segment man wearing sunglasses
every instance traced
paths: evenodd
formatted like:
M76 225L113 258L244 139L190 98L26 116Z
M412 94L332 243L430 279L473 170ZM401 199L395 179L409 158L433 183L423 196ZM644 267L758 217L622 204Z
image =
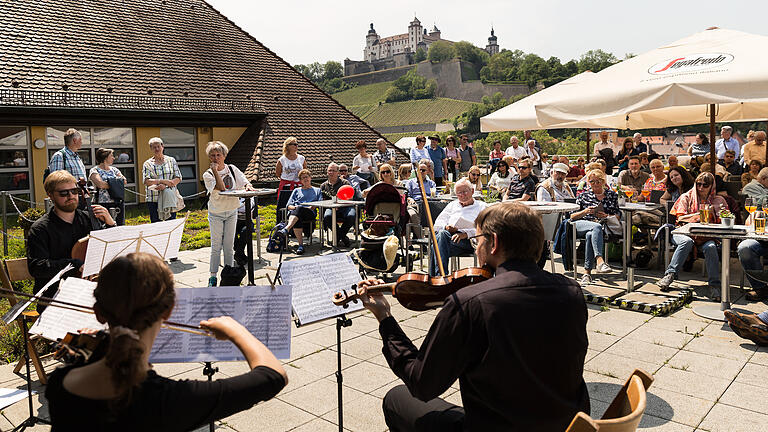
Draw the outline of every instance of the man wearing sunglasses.
M105 207L98 205L92 205L93 214L99 221L93 221L87 211L78 209L79 193L75 177L65 170L60 170L49 174L44 183L44 188L54 206L30 227L27 243L28 270L35 279L34 292L37 293L48 281L68 264L72 264L76 268L64 276L75 276L80 272L83 262L71 257L72 248L77 241L86 236L93 230L117 225ZM50 297L57 291L58 284L54 284L44 292L43 296ZM38 305L38 310L44 309Z
M514 175L512 179L506 195L504 196L503 201L511 200L512 201L529 201L534 195L536 185L536 181L531 174L532 174L532 164L530 160L526 159L518 163L518 172Z
M379 293L368 293L367 288L384 282L376 279L359 282L358 288L363 304L378 320L384 355L390 368L405 383L388 391L383 402L384 417L390 431L563 431L578 411L590 412L590 398L582 375L588 343L586 329L587 311L582 290L571 278L542 271L536 264L544 242L544 232L539 216L525 206L517 203L504 203L483 209L476 217L474 238L478 263L496 272L493 278L461 289L447 297L419 348L415 346L392 315L388 301ZM438 398L458 379L461 384L462 407Z

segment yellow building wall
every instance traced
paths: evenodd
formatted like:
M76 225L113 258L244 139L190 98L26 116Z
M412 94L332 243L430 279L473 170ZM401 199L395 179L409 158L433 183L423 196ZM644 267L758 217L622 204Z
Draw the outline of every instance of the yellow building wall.
M136 184L137 192L145 195L145 186L143 180L143 163L154 155L153 154L148 144L150 138L160 136L160 127L135 127L136 139L136 156L135 160L137 173ZM145 197L139 195L139 202L145 202Z
M30 155L32 175L33 195L31 201L42 203L47 196L44 189L43 175L48 163L47 156L47 140L46 127L42 126L31 126L30 131L29 142L31 155ZM46 146L41 149L34 148L34 142L38 139L46 140Z
M212 132L212 128L208 127L200 127L196 128L198 171L198 179L203 180L203 173L210 167L210 163L205 151L208 143L213 140Z

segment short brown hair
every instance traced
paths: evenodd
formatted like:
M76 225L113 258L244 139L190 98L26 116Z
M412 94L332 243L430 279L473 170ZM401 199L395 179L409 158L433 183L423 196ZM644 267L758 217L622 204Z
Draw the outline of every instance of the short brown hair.
M416 135L416 141L419 142L426 142L426 137L422 135L418 135L417 137Z
M536 262L540 257L544 241L544 232L540 217L532 210L524 205L516 203L501 203L484 209L478 215L475 221L476 226L485 234L496 234L502 247L506 252L506 259L516 259Z
M65 183L77 183L77 180L72 174L65 170L60 170L52 172L48 175L44 183L44 188L47 195L52 195L59 185Z
M367 145L365 141L364 140L360 140L356 142L355 147L358 151L359 150L363 148L367 148Z
M298 177L300 180L303 175L307 175L311 177L311 171L308 169L303 169L301 170L300 170L297 177Z
M102 163L107 159L110 154L113 154L113 149L104 148L100 148L96 150L95 156L95 160L97 164L101 164Z

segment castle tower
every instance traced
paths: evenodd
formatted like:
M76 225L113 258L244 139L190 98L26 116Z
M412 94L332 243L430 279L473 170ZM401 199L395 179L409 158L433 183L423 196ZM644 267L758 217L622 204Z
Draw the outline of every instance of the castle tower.
M430 31L429 35L437 40L441 39L441 33L439 29L434 25L432 30Z
M488 44L485 49L491 56L495 54L499 53L499 46L497 42L497 38L494 33L494 29L492 27L491 31L491 35L488 39Z
M410 22L408 29L408 36L409 34L408 45L413 53L415 52L419 43L419 42L423 41L422 26L418 18L414 17L414 20Z
M370 23L370 28L366 36L366 47L364 50L364 60L372 61L378 58L378 54L374 46L379 39L379 37L374 28L373 23Z

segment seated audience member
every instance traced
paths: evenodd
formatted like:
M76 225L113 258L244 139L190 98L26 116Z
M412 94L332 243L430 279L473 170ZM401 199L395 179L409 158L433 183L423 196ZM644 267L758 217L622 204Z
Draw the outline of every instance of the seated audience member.
M474 193L482 193L483 189L481 178L481 172L479 167L475 165L475 166L470 167L466 177L472 185Z
M566 175L569 171L567 166L563 164L557 163L551 168L551 177L546 179L537 186L536 193L536 201L555 201L562 202L567 198L575 198L570 186L565 181Z
M724 314L730 328L738 335L743 338L750 340L760 346L768 346L768 310L758 314L747 312L741 312L733 310L725 310Z
M407 210L409 214L409 219L413 224L417 224L421 221L420 204L423 200L418 178L415 177L403 183L406 189L407 203ZM436 191L436 183L428 177L428 169L426 161L422 160L418 167L420 173L423 178L424 192L429 197L433 191ZM422 238L422 231L418 229L412 233L415 238Z
M649 155L646 153L642 153L639 155L640 159L641 167L641 171L650 174L650 165L649 167L650 162Z
M743 161L748 164L755 159L765 166L766 144L766 132L762 131L759 131L754 133L754 140L745 144L742 150Z
M642 190L648 193L655 191L666 191L667 176L664 172L664 166L660 159L654 159L649 163L651 174L645 183ZM658 226L664 213L661 209L653 209L655 210L638 211L633 214L632 223L638 225L642 224ZM650 193L647 198L650 199Z
M720 261L716 242L712 240L707 240L700 244L690 237L684 235L674 234L671 241L676 247L664 277L656 283L662 291L669 291L671 285L691 252L695 246L704 254L708 277L708 284L710 288L710 297L713 301L720 302ZM696 222L700 222L700 216L699 209L701 205L709 205L714 211L709 212L710 222L716 223L720 222L717 210L727 208L725 200L714 192L714 176L709 172L703 172L696 177L695 188L682 194L672 207L671 214L676 216L678 225Z
M758 174L757 178L753 180L742 188L742 193L748 197L753 199L755 203L765 206L768 204L768 168L762 168Z
M582 375L587 346L586 326L587 314L581 289L570 279L540 270L535 264L545 238L540 218L531 210L520 204L506 203L486 208L476 218L477 263L495 271L495 277L460 290L447 298L420 347L416 347L402 330L383 295L367 292L367 287L382 282L371 280L360 282L358 291L364 304L378 320L385 358L393 371L406 385L392 388L383 399L384 418L390 431L432 430L437 431L560 431L566 428L577 411L589 412L589 397ZM457 379L461 382L461 397L464 407L453 405L439 398ZM557 316L558 320L545 320L531 328L530 322L538 322L542 316Z
M694 157L703 156L710 153L710 146L708 137L703 133L698 133L695 138L695 142L688 147L687 154Z
M428 178L433 179L434 179L434 175L435 173L434 168L434 164L432 160L428 158L424 158L426 159L422 159L418 162L421 164L425 164L427 168L427 174Z
M569 168L569 171L566 177L569 178L580 178L586 174L585 165L585 160L582 156L577 159L577 163Z
M443 268L447 273L450 256L457 256L474 253L474 249L468 239L475 234L474 223L479 212L487 206L487 204L473 198L473 191L471 183L465 179L461 179L456 185L456 194L458 199L451 202L445 207L435 221L434 226L436 233L437 249L439 250ZM434 276L439 275L437 259L437 254L432 254L429 265L430 275Z
M622 148L616 157L616 161L618 164L619 173L620 172L628 169L628 163L630 156L634 156L639 155L639 151L635 147L633 138L628 137L623 140Z
M542 169L542 176L545 178L550 177L551 173L550 171L552 167L553 163L550 162L549 157L547 153L542 153L541 155Z
M586 173L582 178L574 181L577 186L577 195L587 190L592 189L590 188ZM588 173L593 170L598 170L603 171L605 165L600 163L601 159L597 159L589 164L586 168L586 172ZM607 176L606 179L609 180L609 177L614 178L611 176Z
M505 155L504 151L501 150L501 140L495 140L493 144L493 149L489 154L489 159L488 163L489 171L492 175L496 171L498 162L502 160Z
M622 191L630 190L635 194L639 194L649 177L648 173L641 171L641 164L638 156L631 156L628 163L628 170L622 171L617 178Z
M758 160L752 160L748 166L748 171L744 172L741 177L742 187L746 186L747 184L756 179L763 166Z
M381 164L379 168L380 181L373 185L369 188L363 191L363 197L367 197L368 194L373 187L381 183L391 184L392 186L404 188L403 183L395 178L395 174L394 170L391 165L387 164ZM409 172L410 174L410 164L403 164L400 168L407 167ZM386 172L382 172L382 166L385 171Z
M513 176L506 194L503 197L503 201L528 201L534 196L536 181L532 175L532 165L530 161L526 159L518 163L518 174Z
M679 166L678 165L678 157L674 155L670 155L667 160L668 164L668 168L671 168Z
M231 341L245 359L249 372L211 381L167 378L158 375L149 362L150 352L165 320L171 316L176 300L173 273L160 258L140 252L117 257L101 270L93 295L95 318L108 327L108 334L84 364L75 363L58 368L50 374L45 392L53 430L80 431L180 431L196 430L215 421L249 409L258 403L273 398L289 381L280 361L250 331L229 316L221 316L199 321L200 328L210 332L216 339Z
M505 160L500 160L497 166L497 171L491 177L488 184L489 196L505 196L513 177L508 164Z
M71 253L76 242L85 237L93 230L117 226L107 209L99 205L92 205L93 214L97 220L92 220L87 211L78 209L80 194L75 177L66 170L58 170L49 174L44 183L44 190L53 205L50 210L34 222L28 232L27 245L27 263L29 274L35 278L33 292L38 293L55 275L69 264L73 265L74 269L64 275L65 277L76 276L80 271L84 263L78 259L73 259ZM54 283L41 294L46 297L52 297L57 291L59 283ZM38 312L46 307L38 303Z
M394 149L388 149L386 139L380 138L376 141L377 151L373 155L373 159L376 165L377 171L380 166L385 163L390 164L390 166L395 166L396 162L395 159L396 157Z
M694 185L694 180L685 168L681 166L670 167L666 180L665 191L659 202L665 206L668 201L674 203L684 193L692 189Z
M750 301L762 301L768 299L768 287L765 283L758 280L746 273L746 270L763 270L763 265L761 257L768 255L768 243L764 241L760 241L747 239L740 242L738 246L738 251L739 259L747 277L753 289L746 294L746 299ZM759 173L757 179L753 180L743 188L743 193L754 200L755 203L765 206L768 201L768 168L763 168Z
M311 172L307 169L302 169L298 176L301 182L301 187L295 188L292 192L286 207L289 216L287 225L279 232L285 237L287 245L288 239L288 233L292 228L296 237L298 245L296 252L297 255L302 255L305 251L303 243L303 228L296 224L314 221L317 216L317 210L303 205L308 202L319 201L322 199L322 194L320 189L311 185Z
M731 150L727 150L724 155L723 161L720 161L719 164L724 167L730 176L734 176L734 178L740 178L743 173L743 169L735 160L735 151Z
M367 153L367 143L363 140L359 140L355 146L359 153L353 158L352 171L358 176L372 184L375 180L376 166L373 157Z
M514 135L510 137L510 145L505 151L506 155L511 156L518 160L527 154L526 149L522 146L520 146L520 142L518 137Z
M571 214L570 218L577 233L577 238L586 238L585 259L585 273L580 282L584 287L592 282L591 272L594 267L598 273L606 273L611 271L610 266L604 261L604 239L601 221L610 217L618 219L619 215L618 196L616 192L605 187L605 173L601 170L592 170L587 173L587 177L590 188L579 195L576 202L581 209Z
M407 181L411 178L412 166L410 163L404 163L399 166L398 171L398 178L400 185L404 187L406 181Z
M348 181L352 185L355 190L355 194L354 199L359 200L362 196L362 191L370 187L370 182L357 175L350 172L348 166L345 164L339 164L338 168L340 177Z
M347 234L356 222L356 215L354 205L349 207L341 207L336 209L336 221L342 225L336 230L337 238L346 248L351 244ZM336 196L340 187L347 185L352 185L346 179L340 178L339 173L338 165L334 163L330 163L327 168L327 180L319 186L324 199L331 199ZM323 227L332 231L332 209L325 209L323 216ZM334 240L329 237L329 241L331 244Z
M728 175L723 166L719 165L715 165L715 193L726 198L727 194L727 188L725 183L725 179ZM711 164L708 162L704 162L706 163L701 164L700 173L705 172L711 172Z

